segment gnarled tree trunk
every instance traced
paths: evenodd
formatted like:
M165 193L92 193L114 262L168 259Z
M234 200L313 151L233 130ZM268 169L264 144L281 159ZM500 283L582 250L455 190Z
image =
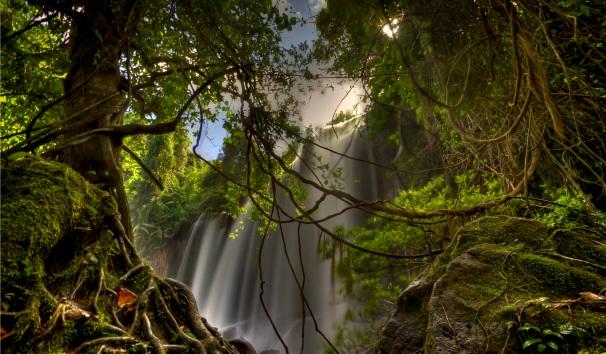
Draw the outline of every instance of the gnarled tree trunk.
M122 222L128 235L132 240L132 229L118 160L122 144L121 139L106 135L89 135L90 130L121 125L127 101L126 96L127 86L120 73L119 60L128 42L129 34L137 26L138 9L135 1L129 0L114 4L104 1L91 1L86 4L75 20L70 36L71 51L70 57L72 65L65 81L65 92L68 96L65 101L66 125L70 132L65 137L70 145L62 152L62 160L84 175L87 179L113 194L117 199Z
M64 83L65 97L63 101L66 117L62 124L62 140L50 153L57 153L63 164L32 156L19 157L3 162L2 195L2 270L2 347L11 352L36 353L57 352L94 353L123 351L164 353L168 352L229 353L237 352L198 313L195 300L189 290L178 282L156 276L150 266L144 263L134 248L132 230L119 161L122 136L112 135L112 129L123 124L123 115L127 105L128 82L121 75L121 57L138 22L139 2L132 0L86 1L84 6L78 7L69 1L50 4L73 18L73 26L69 35L71 66Z

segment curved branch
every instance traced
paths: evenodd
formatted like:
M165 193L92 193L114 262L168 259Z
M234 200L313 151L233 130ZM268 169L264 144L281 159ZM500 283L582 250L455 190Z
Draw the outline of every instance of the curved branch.
M121 148L131 156L140 166L144 171L152 180L158 187L161 190L165 189L164 188L162 183L159 179L151 170L140 157L135 154L132 150L125 145L122 145Z
M1 42L5 43L5 42L26 32L32 29L37 26L50 21L59 15L59 12L54 12L43 18L39 18L38 14L24 27L21 29L2 36Z
M62 145L51 150L53 152L59 151L67 147L79 144L89 139L95 135L106 135L120 139L128 136L144 134L154 135L165 134L174 131L182 119L185 112L190 105L201 93L218 79L223 76L237 71L241 69L240 67L232 67L219 71L212 75L191 94L189 98L179 110L176 115L171 121L149 125L137 124L129 124L92 129L77 135L73 137ZM32 140L22 142L2 152L2 155L9 155L15 152L32 149L45 144L62 135L67 133L72 129L58 128L49 132L39 134ZM110 95L92 106L96 105L114 96ZM35 118L41 116L45 110L43 109ZM55 104L68 96L64 95L60 100L56 100ZM73 116L69 118L73 120ZM85 109L90 109L90 106Z
M438 209L425 212L411 209L391 207L385 201L368 207L372 210L411 219L425 219L443 216L463 216L476 214L504 203L514 196L520 193L523 189L527 179L534 174L539 161L539 154L536 148L532 151L532 159L523 179L511 191L501 198L477 204L473 206L463 208L443 209ZM288 166L271 148L265 151L267 151L278 163L284 171L296 177L304 183L312 186L320 191L331 195L352 204L361 203L365 202L357 198L348 193L342 191L326 188L314 181L308 179L298 173ZM258 136L256 130L254 135Z

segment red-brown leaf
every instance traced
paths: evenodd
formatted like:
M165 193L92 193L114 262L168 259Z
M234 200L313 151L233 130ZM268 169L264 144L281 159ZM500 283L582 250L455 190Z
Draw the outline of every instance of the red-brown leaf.
M137 294L133 293L133 292L126 288L120 288L118 289L118 293L117 304L118 308L123 308L123 307L133 303L137 298Z
M0 341L1 341L11 336L16 332L13 331L6 331L1 325L0 327Z

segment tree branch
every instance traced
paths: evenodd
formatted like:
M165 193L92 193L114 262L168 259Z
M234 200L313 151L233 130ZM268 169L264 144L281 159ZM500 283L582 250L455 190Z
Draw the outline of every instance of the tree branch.
M158 187L161 190L165 189L164 188L162 183L159 179L151 170L140 157L135 154L132 150L125 145L122 145L122 149L130 155L140 166Z

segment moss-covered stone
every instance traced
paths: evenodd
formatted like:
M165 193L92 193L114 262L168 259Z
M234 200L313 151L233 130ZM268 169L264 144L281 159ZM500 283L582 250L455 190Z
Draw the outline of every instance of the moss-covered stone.
M519 250L534 250L543 245L550 235L550 231L547 226L537 221L529 219L500 216L487 216L468 223L459 230L456 237L456 241L452 245L450 251L453 255L458 255L473 246L481 243L512 246Z
M487 216L473 221L465 225L458 230L453 240L428 268L424 272L421 276L432 278L434 282L444 272L451 261L467 250L475 245L482 244L509 245L519 251L534 249L539 247L545 243L549 238L550 234L547 226L539 222L533 220L503 216Z
M555 232L553 238L556 245L557 252L563 255L588 261L606 267L606 235L596 232L589 232L580 228L579 230L564 230Z
M588 291L597 293L606 288L606 280L597 274L546 256L529 253L523 253L517 257L520 270L530 273L542 290L548 297L565 297L576 296L579 292Z
M550 304L563 299L576 299L581 291L597 293L606 288L606 279L600 273L599 265L606 263L600 248L601 235L583 232L551 230L539 222L517 218L497 217L486 217L468 224L461 228L451 244L413 284L424 284L424 288L432 291L419 292L409 288L402 294L396 311L386 327L378 351L388 353L413 353L422 349L427 353L488 353L521 352L523 336L515 332L525 321L544 329L555 329L568 324L587 332L589 338L578 338L570 335L561 340L561 351L568 352L601 346L599 338L605 336L606 314L599 308L573 302L569 307L548 309ZM413 344L408 332L422 332L421 339L415 337ZM424 304L415 309L406 305L411 303Z

